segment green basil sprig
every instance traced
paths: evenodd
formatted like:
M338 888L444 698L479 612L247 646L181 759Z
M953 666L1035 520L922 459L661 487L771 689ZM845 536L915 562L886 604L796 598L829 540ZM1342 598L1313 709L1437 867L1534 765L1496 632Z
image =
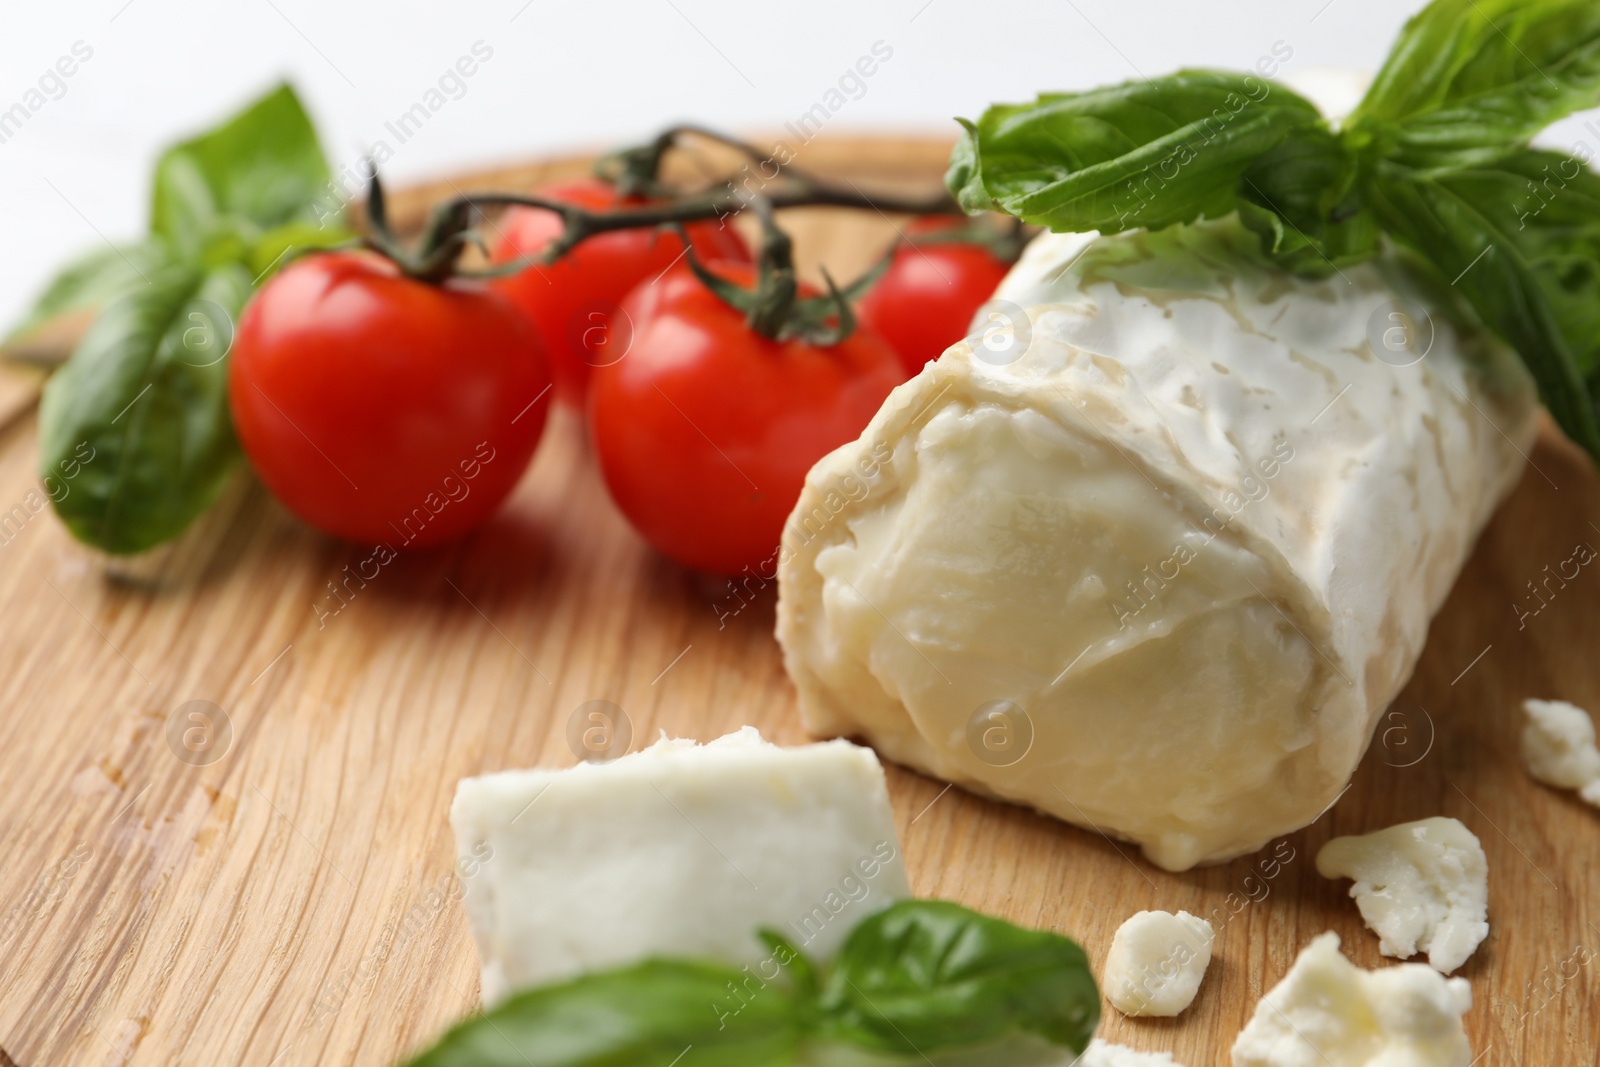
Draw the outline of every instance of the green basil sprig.
M1316 125L1321 119L1314 105L1257 77L1204 71L1186 71L1166 78L1080 93L1043 95L1035 104L993 106L975 123L963 122L967 134L956 150L946 182L963 206L973 213L997 209L1054 230L1115 232L1135 226L1153 228L1227 214L1235 209L1233 191L1247 166L1294 131Z
M1375 142L1377 156L1420 170L1486 164L1513 152L1554 121L1600 102L1600 5L1584 0L1436 0L1406 24L1363 102L1352 115L1348 127Z
M827 1039L867 1049L909 1056L985 1044L1016 1035L1032 1035L1082 1053L1098 1021L1099 995L1083 950L1069 939L1046 932L1022 928L944 901L909 901L895 905L860 924L851 933L822 987L817 1010L817 1032Z
M1481 322L1517 349L1538 385L1542 400L1568 435L1600 460L1600 178L1587 168L1589 152L1568 156L1533 151L1528 141L1551 122L1600 103L1600 5L1591 0L1435 0L1407 24L1362 104L1337 128L1290 90L1253 76L1197 71L1087 93L1043 95L1032 105L996 105L966 130L952 157L946 183L969 211L998 210L1058 231L1154 229L1237 212L1275 262L1295 274L1324 277L1376 254L1383 235L1414 252L1448 292L1452 284Z
M239 454L227 408L225 346L251 287L248 270L237 262L209 271L179 262L150 273L149 283L111 304L94 323L70 359L47 383L40 407L40 463L47 472L86 441L95 453L75 480L74 491L54 500L58 514L75 537L111 552L136 552L176 535L217 497Z
M104 309L67 361L46 385L40 409L40 471L53 473L66 457L93 449L71 492L54 500L59 515L76 538L111 553L133 553L176 537L213 502L240 456L226 402L226 357L237 319L252 289L296 248L325 247L351 238L342 225L318 225L327 211L332 176L309 118L291 88L282 85L215 129L167 150L157 163L149 234L138 244L98 251L69 266L49 286L12 338L26 334L57 315L94 308Z
M1600 457L1600 424L1596 418L1600 360L1600 176L1555 153L1524 150L1492 164L1428 175L1387 166L1372 191L1373 204L1391 237L1428 258L1467 298L1479 317L1517 350L1539 384L1542 399L1566 434ZM1568 170L1563 187L1536 216L1529 209L1528 182L1543 182L1547 167L1553 175Z
M767 931L762 937L773 951L770 971L705 962L653 960L519 993L496 1008L465 1021L410 1063L412 1067L672 1067L788 1067L808 1042L842 1045L924 1063L923 1057L1027 1034L1081 1053L1092 1036L1099 1014L1099 994L1081 947L1060 935L1016 927L945 901L902 901L856 925L825 975L783 937Z

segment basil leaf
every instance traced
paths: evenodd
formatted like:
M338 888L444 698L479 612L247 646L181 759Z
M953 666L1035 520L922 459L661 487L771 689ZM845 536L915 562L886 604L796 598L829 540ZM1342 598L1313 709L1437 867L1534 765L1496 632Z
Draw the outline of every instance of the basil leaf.
M963 118L956 118L963 131L953 150L944 181L961 208L970 214L980 214L994 208L993 199L984 185L977 124Z
M1559 154L1525 150L1489 166L1438 174L1419 173L1389 163L1380 167L1370 192L1376 212L1391 235L1423 256L1466 297L1481 319L1516 349L1538 384L1541 399L1566 434L1600 459L1600 425L1593 396L1600 381L1600 176Z
M15 326L5 340L9 343L24 337L50 320L72 312L96 309L137 288L147 284L147 277L171 258L164 245L156 241L146 241L140 244L106 248L86 255L69 264L51 281L22 321Z
M225 357L235 321L250 290L250 275L241 264L210 272L178 263L153 274L149 283L104 310L66 364L46 384L40 406L40 475L51 476L76 457L83 464L66 495L55 501L56 510L70 531L81 540L112 553L137 552L176 536L216 498L239 454L227 408Z
M1319 277L1334 274L1339 268L1367 259L1377 251L1380 230L1358 183L1359 161L1346 150L1340 138L1321 125L1299 129L1254 161L1245 171L1239 187L1239 212L1242 223L1261 236L1264 250L1285 270L1301 275Z
M807 1001L814 999L819 987L816 966L802 951L783 935L770 929L760 929L756 935L771 952L771 957L785 969L799 997Z
M1099 1016L1099 995L1082 949L1068 939L1049 932L1024 929L947 902L905 900L861 922L849 935L824 985L819 1004L818 1036L881 1052L915 1054L979 1045L1017 1034L1031 1034L1081 1053L1091 1038Z
M156 166L150 228L157 235L168 239L186 255L200 257L214 241L231 241L236 231L245 244L253 243L259 231L298 221L316 223L318 198L326 195L331 176L311 121L292 89L285 84L274 90L219 127L166 151ZM220 257L214 252L209 258L214 264Z
M97 309L148 283L149 277L176 259L215 268L242 259L258 279L286 260L288 250L329 247L353 236L342 224L329 225L330 175L310 122L291 89L280 87L213 131L168 150L158 163L151 223L152 236L136 244L96 251L69 265L50 284L27 315L5 339L10 345L62 314Z
M1043 95L1034 104L994 106L968 128L953 157L946 182L967 210L999 210L1053 230L1117 232L1136 227L1154 228L1227 214L1235 209L1238 179L1255 159L1296 130L1321 123L1316 108L1296 94L1254 76L1190 70L1163 78L1081 93Z
M1346 124L1359 141L1375 141L1374 154L1421 170L1486 164L1519 148L1543 128L1573 112L1600 105L1600 5L1591 0L1435 0L1407 24L1364 101Z
M741 999L733 992L750 979L745 972L718 964L657 960L526 991L449 1031L436 1046L411 1061L410 1067L653 1067L669 1067L681 1059L684 1067L786 1067L795 1061L800 1038L800 1015L794 998L784 989L770 983Z
M227 407L225 359L238 315L253 284L286 261L291 248L324 247L349 238L342 226L317 226L330 174L310 121L292 90L279 87L218 128L166 151L157 165L150 238L135 248L98 254L75 265L53 283L18 332L23 332L64 311L106 302L106 310L47 386L40 407L41 473L48 478L73 465L72 489L55 502L56 510L75 537L112 553L134 553L176 536L216 498L239 456Z

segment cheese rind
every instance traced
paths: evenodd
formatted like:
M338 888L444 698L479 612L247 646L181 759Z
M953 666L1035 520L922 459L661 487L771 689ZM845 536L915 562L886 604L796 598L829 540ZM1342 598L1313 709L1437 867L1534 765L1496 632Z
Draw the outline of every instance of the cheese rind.
M1211 960L1214 932L1210 922L1185 912L1139 911L1123 922L1114 935L1103 970L1102 989L1114 1007L1128 1016L1176 1016L1192 1003Z
M767 743L750 727L705 745L665 738L650 748L603 764L586 763L566 770L512 771L465 779L458 786L451 813L466 890L465 905L482 961L483 999L493 1005L516 990L657 956L699 958L756 966L772 954L758 941L757 928L774 928L816 959L829 959L854 925L909 893L881 765L872 751L840 740L785 750Z
M1463 978L1446 978L1423 964L1403 964L1367 973L1341 955L1337 933L1320 934L1302 951L1285 978L1262 998L1252 1017L1232 1047L1232 1067L1448 1067L1470 1067L1472 1052L1460 1018L1471 1008L1471 988Z
M1366 835L1332 838L1318 853L1315 866L1323 877L1354 879L1350 894L1355 899L1366 925L1381 937L1380 951L1387 956L1405 959L1420 951L1428 953L1429 965L1447 975L1462 965L1487 935L1487 860L1478 838L1457 819L1435 817L1383 829Z
M1429 626L1491 511L1519 477L1535 427L1533 386L1507 348L1434 312L1409 349L1373 354L1371 323L1387 338L1391 303L1426 298L1388 255L1318 282L1287 276L1260 259L1256 238L1233 220L1110 236L1046 234L1035 240L997 293L1013 323L982 344L960 342L893 393L862 435L815 465L782 536L777 632L808 730L823 736L862 736L886 756L955 783L1140 843L1153 862L1173 870L1247 853L1317 817L1347 784L1382 711L1413 670ZM974 717L999 702L1013 709L1031 744L1015 761L972 744Z
M1560 788L1576 790L1586 802L1600 807L1600 751L1597 747L1595 726L1586 711L1568 702L1528 699L1523 705L1527 720L1522 737L1524 761L1531 775L1538 781Z

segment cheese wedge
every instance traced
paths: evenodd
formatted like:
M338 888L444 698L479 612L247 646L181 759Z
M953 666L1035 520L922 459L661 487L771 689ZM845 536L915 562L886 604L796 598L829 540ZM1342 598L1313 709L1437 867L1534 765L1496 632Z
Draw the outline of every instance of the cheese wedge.
M857 923L910 893L881 767L872 751L840 740L785 750L764 741L753 727L704 744L667 738L638 753L563 770L509 771L460 781L451 810L469 920L481 955L483 1002L492 1006L517 990L658 956L709 959L755 966L772 954L757 938L758 928L773 928L816 960L828 960Z
M998 290L987 333L956 345L891 395L862 435L816 464L782 535L777 633L807 728L818 735L864 737L889 759L1141 845L1152 862L1174 871L1246 853L1317 818L1347 784L1383 709L1411 675L1430 624L1493 509L1519 477L1536 426L1534 392L1525 370L1505 346L1451 322L1390 255L1316 281L1289 276L1260 259L1257 239L1232 218L1157 232L1040 236Z

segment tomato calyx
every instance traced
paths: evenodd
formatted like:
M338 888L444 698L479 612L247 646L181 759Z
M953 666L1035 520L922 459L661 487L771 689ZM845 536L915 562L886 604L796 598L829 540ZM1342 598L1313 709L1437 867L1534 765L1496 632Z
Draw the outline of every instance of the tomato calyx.
M757 257L755 286L748 289L717 274L702 263L685 240L687 265L697 278L724 303L743 314L750 330L763 338L779 341L798 339L823 348L840 344L856 330L857 320L851 304L887 270L893 254L887 255L855 281L842 290L824 267L821 271L828 291L820 296L803 296L794 263L792 238L776 224L770 203L758 197L751 203L762 223L762 240Z

